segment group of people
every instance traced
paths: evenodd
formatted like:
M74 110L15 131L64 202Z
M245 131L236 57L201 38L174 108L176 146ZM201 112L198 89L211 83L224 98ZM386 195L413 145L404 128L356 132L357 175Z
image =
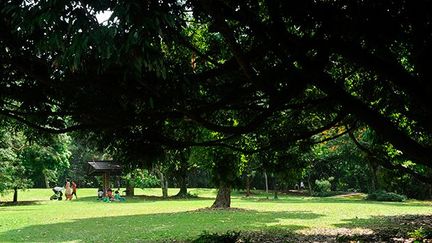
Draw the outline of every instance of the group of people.
M66 181L65 187L61 187L57 186L52 189L54 193L55 194L50 197L50 200L62 200L63 194L63 190L65 191L65 195L66 199L64 200L72 200L72 199L74 195L77 200L77 185L74 181L70 182L71 181L67 180Z
M77 200L77 186L75 182L73 180L72 183L67 180L66 183L65 188L65 192L66 200L72 200L72 198L74 195Z
M64 190L65 200L72 200L72 199L74 195L76 199L78 199L77 194L77 184L73 181L66 180L66 183L64 187L57 186L52 189L54 193L55 194L50 197L50 200L62 200ZM100 188L98 191L98 200L100 200L106 202L123 202L127 200L119 194L121 193L117 190L113 193L112 188L108 188L105 192L104 189Z
M114 196L111 188L106 189L106 193L103 192L105 191L101 188L99 188L98 193L98 200L106 202L124 202L126 199L120 195L119 191L117 189L114 193Z

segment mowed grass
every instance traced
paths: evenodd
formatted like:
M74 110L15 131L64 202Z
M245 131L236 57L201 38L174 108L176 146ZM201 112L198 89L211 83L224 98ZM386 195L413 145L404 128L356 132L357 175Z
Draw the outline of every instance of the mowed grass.
M233 192L232 207L240 210L203 210L213 203L217 191L210 189L190 189L191 193L200 196L195 199L174 199L162 200L155 197L144 197L139 195L158 196L162 193L160 189L136 189L137 198L129 198L123 203L104 203L96 200L96 189L78 189L79 200L69 201L51 201L47 200L52 193L50 189L32 189L19 193L19 200L33 202L17 206L0 206L0 242L111 242L129 242L133 241L144 242L178 240L188 240L196 238L205 231L222 233L228 231L300 232L305 233L323 229L348 228L367 228L372 225L386 223L375 219L379 216L393 216L410 214L432 215L432 202L411 201L400 203L371 202L356 198L323 198L299 197L282 195L278 200L266 199L263 193L256 194L252 197L246 198L239 192ZM0 196L0 201L11 200L11 195ZM172 196L178 191L170 188L169 192Z

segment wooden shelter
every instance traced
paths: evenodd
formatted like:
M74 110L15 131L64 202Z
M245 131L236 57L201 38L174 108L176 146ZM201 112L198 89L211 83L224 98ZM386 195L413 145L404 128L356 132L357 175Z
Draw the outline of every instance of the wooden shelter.
M89 166L90 164L88 173L89 175L102 176L104 195L109 187L110 189L110 177L113 176L120 176L122 173L122 166L117 163L113 161L105 160L101 160L103 161L88 161Z

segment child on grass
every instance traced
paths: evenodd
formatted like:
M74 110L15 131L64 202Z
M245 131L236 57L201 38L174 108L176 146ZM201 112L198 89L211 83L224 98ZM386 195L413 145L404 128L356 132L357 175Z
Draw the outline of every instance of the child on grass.
M98 200L102 200L103 198L103 196L104 192L102 188L99 188L97 195L98 193Z
M121 197L121 196L118 190L116 190L115 193L114 197L114 201L123 202L126 200L125 198Z

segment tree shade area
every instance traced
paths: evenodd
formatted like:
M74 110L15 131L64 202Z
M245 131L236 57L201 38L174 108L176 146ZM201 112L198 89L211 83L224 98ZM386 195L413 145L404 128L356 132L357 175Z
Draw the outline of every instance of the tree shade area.
M65 180L73 180L80 187L125 188L124 193L134 202L135 188L160 187L162 199L181 198L195 200L188 187L218 188L211 208L230 210L232 190L244 192L245 199L265 192L266 200L276 200L287 195L323 197L349 193L367 193L367 200L380 201L430 200L432 196L432 88L429 58L432 48L432 2L399 0L314 1L252 0L239 1L209 0L123 1L119 0L75 1L54 0L50 1L0 0L0 194L7 195L13 191L13 202L19 205L19 189L65 186ZM89 173L87 161L121 162L122 172L112 179L95 177ZM170 195L170 186L179 188L175 195ZM416 232L429 232L426 226Z
M106 203L95 200L96 188L78 190L80 199L69 202L57 201L46 203L41 201L13 207L0 207L0 225L0 241L5 242L65 242L69 241L94 242L108 241L121 242L137 241L146 242L223 242L223 238L230 239L224 242L235 242L239 238L244 241L257 242L335 242L337 237L342 242L354 241L377 242L390 242L394 238L413 238L414 231L422 227L425 232L430 222L431 202L414 201L402 203L372 202L353 197L337 198L305 198L289 195L281 195L278 201L265 199L266 193L255 191L253 197L247 198L237 192L233 193L232 203L235 208L228 210L215 210L205 209L211 204L217 192L213 189L199 189L191 188L191 192L200 198L186 200L182 199L163 200L158 196L161 190L148 188L143 191L137 190L136 198L128 198L125 203ZM52 193L47 189L31 189L21 193L24 200L38 199L43 200Z

